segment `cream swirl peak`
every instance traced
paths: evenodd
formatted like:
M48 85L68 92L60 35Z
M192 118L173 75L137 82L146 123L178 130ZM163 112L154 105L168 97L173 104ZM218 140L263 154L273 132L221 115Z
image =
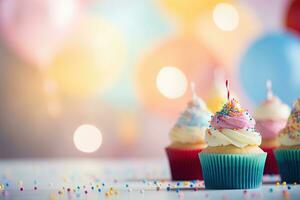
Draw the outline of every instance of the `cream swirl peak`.
M281 101L278 97L274 96L273 97L262 102L255 110L254 115L255 119L259 120L263 120L267 119L272 120L283 119L287 119L290 113L290 109L289 106L281 102Z
M280 119L285 120L287 119L290 113L290 109L288 105L284 104L278 97L273 94L272 87L272 83L269 79L266 84L267 92L267 99L264 101L255 109L254 116L256 120L276 120Z
M230 129L234 130L243 129L247 130L248 129L254 129L255 125L255 121L250 115L247 111L241 108L238 101L234 99L233 99L229 101L223 106L223 107L221 111L217 112L213 117L211 121L211 125L213 128L220 129Z
M186 109L180 116L170 133L170 138L172 142L187 143L204 143L205 134L205 130L209 127L209 122L211 118L212 114L207 108L206 104L201 98L197 96L195 92L194 86L192 83L191 85L193 96Z
M197 95L195 91L195 87L194 83L191 83L192 96L192 100L188 103L188 105L186 109L180 116L175 126L195 126L200 128L209 126L209 122L212 114L208 109L205 102Z
M300 98L295 101L295 102L287 123L286 127L279 133L279 140L281 144L285 146L289 146L300 145Z

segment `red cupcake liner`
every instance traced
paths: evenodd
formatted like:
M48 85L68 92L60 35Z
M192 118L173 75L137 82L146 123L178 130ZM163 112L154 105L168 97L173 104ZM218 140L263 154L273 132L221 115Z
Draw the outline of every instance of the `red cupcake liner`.
M272 147L274 148L262 148L263 151L267 153L267 156L264 170L264 174L277 174L279 173L277 163L274 155L273 150L277 148Z
M168 157L172 178L172 180L203 180L202 171L202 169L198 155L203 149L188 150L176 149L167 147L166 150L165 148Z

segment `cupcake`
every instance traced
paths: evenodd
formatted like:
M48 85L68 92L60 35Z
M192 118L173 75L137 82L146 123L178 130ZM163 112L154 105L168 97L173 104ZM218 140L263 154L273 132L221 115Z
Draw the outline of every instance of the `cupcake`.
M173 180L198 180L202 179L201 166L198 157L198 153L202 151L206 147L205 138L205 131L209 125L209 121L211 117L212 113L208 110L206 105L204 101L195 94L194 86L195 85L191 84L192 88L193 96L192 100L188 104L186 110L181 114L178 120L170 132L169 136L172 143L167 147L166 146L166 151L169 161L172 177Z
M256 122L256 130L261 133L262 137L262 142L261 147L264 151L268 153L265 166L264 173L267 174L278 174L278 170L275 158L272 151L280 145L277 137L279 133L285 126L290 113L290 109L289 106L281 102L279 98L273 95L270 81L267 81L267 88L268 92L267 95L267 99L260 104L255 110L254 115Z
M282 181L286 181L288 183L300 182L300 97L294 104L293 108L289 117L286 127L280 131L278 138L281 146L274 151Z
M232 99L227 102L220 111L213 116L211 120L211 126L206 132L206 141L208 145L199 155L202 166L204 182L207 189L241 189L256 188L260 186L262 181L264 165L267 154L262 149L258 148L261 143L261 135L255 129L255 121L246 110L242 109L239 104L235 99Z

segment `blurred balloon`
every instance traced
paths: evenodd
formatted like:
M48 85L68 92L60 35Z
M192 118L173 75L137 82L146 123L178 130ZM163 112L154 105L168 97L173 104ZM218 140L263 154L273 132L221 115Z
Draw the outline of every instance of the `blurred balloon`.
M176 18L185 25L191 25L197 21L198 19L205 11L210 10L218 3L223 2L232 2L232 0L159 0L160 3L165 10Z
M133 72L136 65L137 59L141 52L141 49L143 49L159 39L167 35L172 31L172 27L170 23L168 23L166 19L162 18L161 14L157 8L157 2L152 0L102 0L97 2L96 6L91 7L89 11L90 12L97 14L104 18L118 27L127 45L126 54L126 61L120 78L113 87L105 92L101 97L114 104L127 109L129 104L135 106L138 102L134 89L133 80ZM120 13L122 13L122 17L120 17Z
M287 103L291 104L300 94L300 81L299 77L300 71L300 40L289 32L274 32L263 35L256 40L248 49L241 59L240 68L240 79L245 92L253 101L258 102L262 101L265 97L265 84L268 79L272 80L274 92Z
M41 67L46 67L50 62L52 57L70 28L79 8L79 4L77 0L62 0L58 3L54 1L50 0L0 0L0 29L4 39L11 48L15 50L17 54L27 61Z
M292 30L300 34L300 0L292 0L290 4L286 13L285 24L287 28Z
M282 28L283 19L285 15L287 6L290 2L290 0L275 0L271 2L273 4L270 4L270 1L254 0L248 0L246 1L239 1L240 3L245 5L255 11L255 14L259 20L262 24L264 30L266 31L281 30Z
M197 31L198 36L200 37L210 50L216 54L222 63L219 63L223 66L228 69L230 69L236 66L241 53L250 41L256 37L261 31L261 27L259 22L256 18L254 14L247 8L242 6L235 3L233 4L221 3L217 4L213 11L209 11L204 14L207 15L199 20Z
M143 56L143 57L137 68L136 75L136 81L137 93L143 104L152 111L167 114L173 114L183 110L186 105L187 101L191 98L191 94L186 92L186 81L194 81L196 85L196 89L199 93L200 96L205 96L211 85L213 71L216 64L214 59L200 41L192 37L178 36L174 36L165 40L153 47L153 49ZM162 74L161 70L166 68L169 70ZM168 87L170 91L165 91ZM178 85L179 83L185 85ZM165 83L168 86L164 86Z
M125 50L123 38L117 30L110 24L100 19L89 17L84 17L68 40L63 48L54 59L52 66L49 70L50 75L55 80L60 91L67 95L75 95L82 96L99 93L112 86L112 85L120 74L124 59Z

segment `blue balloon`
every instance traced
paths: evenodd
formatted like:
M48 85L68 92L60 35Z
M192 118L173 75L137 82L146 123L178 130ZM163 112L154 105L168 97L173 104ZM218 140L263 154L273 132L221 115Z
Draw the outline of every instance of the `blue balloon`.
M300 96L300 39L296 36L287 32L274 32L266 34L259 38L250 46L242 57L240 64L240 80L243 88L247 96L253 101L257 103L266 98L266 82L269 78L273 84L273 92L285 102L291 105L294 100Z

